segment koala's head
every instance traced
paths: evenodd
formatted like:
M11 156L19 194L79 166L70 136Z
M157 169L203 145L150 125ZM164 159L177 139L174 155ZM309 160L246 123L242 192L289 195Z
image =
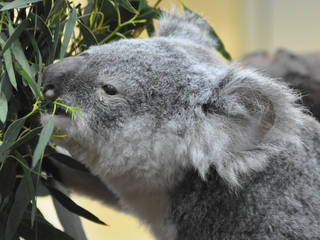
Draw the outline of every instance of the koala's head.
M91 168L93 172L101 176L130 174L152 182L166 184L188 168L196 168L204 178L210 166L215 167L220 175L231 184L237 184L239 175L263 169L269 156L280 149L284 142L295 141L302 117L301 112L295 105L296 97L284 86L251 70L243 69L235 64L230 65L221 60L214 51L215 41L209 36L209 27L203 19L191 13L183 15L173 13L162 15L158 35L148 39L127 39L100 46L93 47L77 56L66 58L48 67L44 73L44 93L47 98L53 99L60 97L66 105L83 107L79 117L73 121L68 115L58 114L55 118L55 126L68 134L67 138L55 141L67 149L77 158ZM42 114L42 121L46 122L50 115Z

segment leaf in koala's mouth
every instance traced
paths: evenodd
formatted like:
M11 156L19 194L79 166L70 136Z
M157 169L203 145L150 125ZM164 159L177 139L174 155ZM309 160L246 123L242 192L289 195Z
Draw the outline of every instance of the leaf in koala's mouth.
M66 111L67 110L60 107L57 107L56 112L55 110L55 115L64 116L71 118L71 114L70 113Z
M64 116L70 118L71 118L71 113L62 107L58 106L56 106L55 114L54 115L60 116ZM54 103L52 102L51 102L47 104L46 108L46 112L50 114L54 113L53 112L54 107Z

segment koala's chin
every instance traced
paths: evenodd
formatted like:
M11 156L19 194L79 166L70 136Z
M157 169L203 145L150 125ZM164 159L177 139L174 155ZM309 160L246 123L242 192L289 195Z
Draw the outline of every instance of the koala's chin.
M81 119L81 117L85 117L83 113L77 120L71 119L71 116L64 114L57 114L53 116L48 113L43 113L40 120L44 126L50 118L53 117L55 130L57 131L58 137L52 137L52 141L57 145L65 149L75 158L82 163L87 166L91 164L97 160L98 155L97 151L98 150L91 146L98 146L93 144L87 144L94 141L95 135L94 137L91 129L87 128ZM81 131L78 130L81 129Z

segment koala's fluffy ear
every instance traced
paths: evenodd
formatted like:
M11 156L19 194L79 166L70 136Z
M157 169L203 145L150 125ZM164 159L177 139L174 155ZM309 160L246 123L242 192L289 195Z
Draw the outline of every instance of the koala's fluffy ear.
M298 146L302 146L299 137L299 133L303 127L304 116L302 113L302 108L296 104L297 97L290 89L276 81L258 74L253 71L241 69L235 69L228 74L213 91L212 95L202 106L202 111L204 114L204 120L195 134L197 139L191 148L191 157L193 164L204 178L210 166L215 167L218 173L225 181L234 186L241 184L241 176L246 175L253 171L258 172L264 169L270 157L275 154L286 150L287 143L292 143Z
M205 45L205 46L214 48L216 46L216 42L210 35L210 27L206 20L200 16L192 12L186 10L183 14L179 14L175 8L170 12L163 12L160 18L158 36L176 38L180 39L189 40L201 45Z

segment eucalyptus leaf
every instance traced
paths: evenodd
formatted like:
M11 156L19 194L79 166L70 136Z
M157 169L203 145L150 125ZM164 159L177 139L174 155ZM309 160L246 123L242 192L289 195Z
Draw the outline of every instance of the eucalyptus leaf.
M7 157L11 150L10 151L10 147L14 144L17 137L23 127L26 120L29 116L30 115L26 115L25 117L18 119L9 125L9 126L3 137L3 142L0 146L0 163Z
M24 78L31 79L34 83L34 80L32 74L31 69L24 53L20 42L18 38L18 37L11 39L12 43L11 46L11 50L14 57L21 67L27 76ZM9 29L10 37L12 36L17 32L13 27L11 23L9 21ZM8 43L10 39L11 38L9 38L7 42Z
M60 59L62 59L64 57L68 46L73 32L76 24L77 14L76 15L76 10L77 9L73 8L69 18L67 22L65 32L64 37L60 51Z
M23 79L27 81L28 85L32 91L34 96L37 97L41 96L40 95L40 91L38 86L34 79L25 71L17 61L15 65L17 71L23 78ZM31 73L31 70L30 71Z
M4 52L11 47L12 44L17 40L18 40L22 32L28 27L29 23L29 19L25 19L25 20L21 22L15 30L13 28L11 24L9 24L10 37L7 40L4 46L3 47L2 51Z
M63 206L71 212L83 217L94 222L99 224L106 225L106 224L94 215L85 209L78 205L72 200L67 196L58 190L52 187L48 186L47 186L52 196L58 200Z
M32 130L20 138L11 145L9 149L11 150L9 151L11 151L22 145L27 143L29 141L33 139L41 132L42 128L43 127L39 127L32 129Z
M16 162L14 161L7 161L4 165L0 172L0 197L2 200L7 196L11 194L14 188L16 180ZM0 213L3 206L2 207L3 201L0 201Z
M63 206L59 201L54 198L52 199L55 207L57 215L63 228L66 233L78 240L87 240L81 221L79 216L71 212L64 207ZM68 196L69 196L68 189L67 189L57 182L55 180L54 184L55 188L56 188L63 193Z
M0 213L1 211L0 218L0 239L5 239L5 224L7 221L8 217L11 207L13 204L15 184L16 182L16 165L17 165L15 161L7 161L3 166L0 172Z
M36 210L35 221L37 225L37 231L31 226L30 221L31 215L31 211L29 207L25 212L25 213L21 222L18 230L19 236L20 236L27 240L32 240L36 239L43 240L75 240L67 234L57 229L48 222L43 216L38 209Z
M20 183L16 192L15 199L12 207L9 214L5 232L5 239L8 240L12 240L15 235L23 216L27 206L32 198L33 196L32 191L29 187L30 176L29 174L25 174Z
M45 125L42 130L36 147L34 152L32 161L32 165L33 169L35 167L42 156L43 153L50 139L53 132L54 126L54 121L52 116Z
M117 15L114 5L109 1L103 1L101 5L101 9L100 10L104 15L105 20L107 19L108 21L113 20L117 21Z
M149 37L153 35L155 31L155 27L154 26L153 21L149 23L146 28L147 30L147 34L148 32Z
M116 1L119 2L120 6L121 6L130 12L136 14L137 12L137 11L131 4L128 0L120 0Z
M57 52L57 48L59 44L60 40L59 36L60 34L61 26L59 22L58 22L55 27L54 36L53 43L54 41L52 48L48 51L50 51L49 54L48 62L46 63L50 64L53 63L55 57Z
M4 93L0 92L0 121L3 123L5 123L7 117L8 109L8 104L7 99Z
M14 154L17 159L19 159L19 162L22 163L24 168L23 169L26 177L27 176L30 174L30 177L27 178L28 189L30 190L31 194L30 196L32 201L32 208L31 221L31 225L33 226L35 218L36 206L36 191L38 180L34 186L33 179L34 175L31 175L30 169L25 168L25 166L29 166L27 162L21 154L17 151L16 150ZM38 176L35 177L38 178Z
M0 11L10 10L11 9L18 8L22 8L29 7L27 6L31 3L34 3L42 1L43 0L17 0L13 1L5 5Z
M38 56L38 65L37 69L38 77L38 86L41 86L42 82L42 56L40 50L36 41L33 35L28 32L28 34L27 32L28 38L29 38L34 50L35 50Z
M84 42L87 46L88 47L92 45L97 45L98 43L98 42L95 36L90 30L87 26L86 26L80 21L78 21L81 33L82 33L84 38Z
M81 171L85 172L89 172L89 170L82 164L78 161L69 156L59 153L53 150L48 150L50 149L46 150L49 152L49 158L52 158L58 161L71 168Z
M141 12L144 8L148 7L147 1L145 0L140 0L139 3L138 7L138 11Z
M0 121L3 123L5 123L7 117L8 109L8 100L5 92L8 87L4 85L7 85L7 81L5 81L5 74L3 74L0 81L1 81L0 84Z
M43 31L45 37L47 38L48 42L48 43L52 43L52 37L53 39L52 33L50 29L47 25L44 19L40 16L34 13L30 13L30 17L31 23L33 23L35 28L40 30Z
M3 56L5 63L6 68L9 79L13 87L17 90L17 84L15 75L13 66L11 53L10 49L5 50L7 51L3 51ZM2 48L5 46L5 42L0 37L0 44Z

